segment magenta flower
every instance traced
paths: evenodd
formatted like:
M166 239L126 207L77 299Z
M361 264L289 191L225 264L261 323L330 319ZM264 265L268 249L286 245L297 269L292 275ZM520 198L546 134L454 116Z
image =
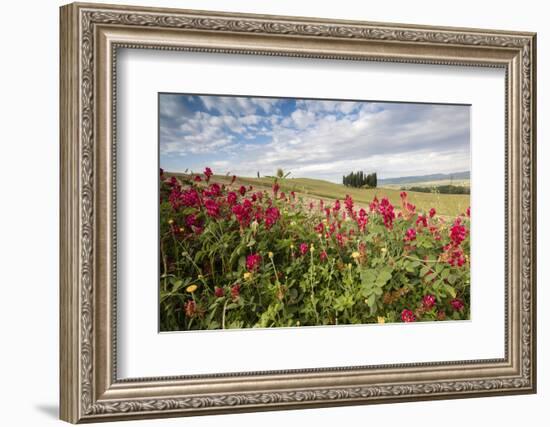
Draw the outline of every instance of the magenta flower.
M353 211L354 203L352 197L348 195L346 195L344 202L347 212L351 215Z
M256 253L253 254L249 255L248 255L246 259L246 266L248 270L252 272L258 269L262 258L260 254Z
M320 253L320 260L323 261L327 260L328 256L326 251L324 250L323 249Z
M424 306L426 309L430 309L435 305L436 301L436 299L434 295L429 294L424 296L422 302Z
M466 210L466 213L469 218L470 216L470 208L469 206Z
M206 181L208 182L210 178L213 174L212 170L208 167L206 167L204 171L204 175L206 176Z
M450 237L454 245L456 246L460 245L465 238L466 236L466 228L462 225L461 224L461 219L457 218L454 223L450 230Z
M232 192L228 192L227 197L227 201L230 206L233 206L237 201L237 195L236 193L231 191Z
M211 199L207 199L206 201L205 199L204 205L207 211L207 215L215 218L219 216L219 206L217 202Z
M401 314L401 318L403 322L407 322L407 323L416 321L416 318L414 314L411 310L407 309L404 309Z
M308 244L306 243L301 243L299 248L302 255L305 255L307 253L308 249Z
M427 217L424 215L419 215L416 221L416 225L422 225L423 227L427 227L428 223L427 222Z
M247 190L246 189L244 186L241 186L239 189L239 194L240 192L241 196L244 196Z
M267 229L269 229L277 222L280 217L280 213L277 207L270 207L266 209L265 214L265 225Z
M460 311L464 308L464 304L462 300L458 298L455 298L451 300L450 303L452 307L455 311Z
M186 217L186 222L187 226L191 227L195 225L198 225L198 223L194 214L190 214L190 215Z
M202 178L198 175L197 174L194 178L194 181L197 182L201 182L202 180Z
M409 228L406 232L406 234L404 240L407 241L412 241L416 239L416 230L412 228Z
M236 284L231 287L231 295L234 300L239 298L240 294L240 285Z
M433 208L431 208L429 212L429 217L432 218L436 215L436 210Z
M217 298L220 298L224 296L225 294L224 289L216 286L215 289L214 293Z
M393 221L395 218L394 208L387 198L383 198L378 206L378 212L382 215L385 227L389 229L393 228Z

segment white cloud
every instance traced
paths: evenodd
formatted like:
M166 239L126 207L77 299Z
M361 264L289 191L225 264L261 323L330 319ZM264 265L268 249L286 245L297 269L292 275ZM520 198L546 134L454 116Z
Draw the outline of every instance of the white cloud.
M170 119L179 125L161 129L161 154L190 154L212 155L211 165L215 164L221 151L225 153L223 162L216 164L221 173L229 172L242 175L271 174L279 167L292 172L293 176L309 176L338 181L343 174L352 170L377 171L379 178L386 177L469 170L469 107L463 106L327 101L297 101L295 110L283 116L276 99L204 96L200 98L207 110L184 115L178 120L171 115ZM251 143L259 136L267 137L268 142L263 144Z

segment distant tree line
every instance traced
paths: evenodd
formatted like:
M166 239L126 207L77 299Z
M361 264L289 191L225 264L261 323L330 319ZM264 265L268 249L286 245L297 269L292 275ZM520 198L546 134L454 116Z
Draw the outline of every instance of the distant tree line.
M400 189L410 191L417 192L431 193L450 194L470 194L470 187L466 186L446 185L439 185L441 186L425 187L416 186L408 187L404 187Z
M376 172L366 175L363 171L351 172L350 174L343 176L343 185L358 188L366 187L375 188L377 187L377 176Z

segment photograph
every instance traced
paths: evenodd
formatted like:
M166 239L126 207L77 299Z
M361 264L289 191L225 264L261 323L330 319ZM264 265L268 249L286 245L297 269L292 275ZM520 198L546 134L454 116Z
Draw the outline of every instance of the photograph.
M403 323L470 320L470 105L357 100L291 98L209 94L158 93L159 184L159 331L178 331Z

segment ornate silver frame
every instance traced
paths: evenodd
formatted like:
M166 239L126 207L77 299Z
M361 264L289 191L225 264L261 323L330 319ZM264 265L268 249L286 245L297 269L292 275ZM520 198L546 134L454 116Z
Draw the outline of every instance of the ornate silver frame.
M535 296L536 286L535 83L536 35L532 33L361 22L89 4L73 4L61 7L61 30L60 133L61 137L60 300L60 418L73 423L97 421L360 404L527 393L536 392L536 323ZM506 192L506 337L504 359L283 371L168 378L116 379L116 311L115 154L116 51L119 47L343 59L499 67L506 69Z

